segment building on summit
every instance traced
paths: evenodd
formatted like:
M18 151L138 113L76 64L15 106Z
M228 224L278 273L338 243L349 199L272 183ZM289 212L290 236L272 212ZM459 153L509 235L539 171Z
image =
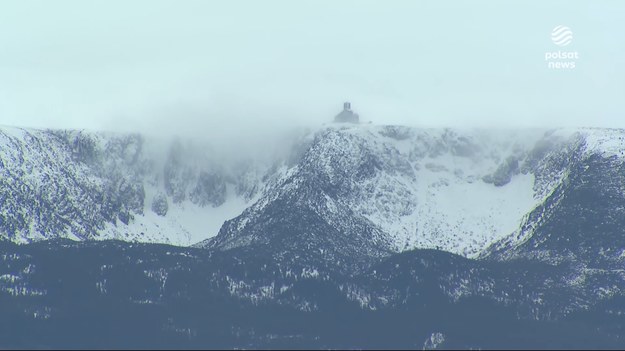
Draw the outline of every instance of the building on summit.
M359 123L359 118L358 114L357 114L352 111L350 102L345 102L343 106L343 110L339 114L335 116L334 122L341 123Z

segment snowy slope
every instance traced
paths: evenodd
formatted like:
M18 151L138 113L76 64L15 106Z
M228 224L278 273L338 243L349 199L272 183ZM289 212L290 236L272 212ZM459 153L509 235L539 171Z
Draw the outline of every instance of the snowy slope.
M115 239L188 245L215 235L224 221L237 215L255 198L262 187L262 174L270 165L259 165L249 168L238 168L201 147L193 149L184 147L176 140L149 139L140 135L126 135L77 131L30 130L4 127L0 131L0 235L16 242L24 242L59 237L65 237L77 240L98 239ZM157 195L165 200L166 214L157 214L152 208ZM176 164L177 158L189 163Z
M622 130L597 129L521 130L424 129L399 126L349 125L332 124L292 137L282 148L283 152L263 158L216 149L209 144L177 139L161 140L144 136L76 131L30 130L0 127L0 236L19 243L63 236L78 240L111 239L191 245L221 233L210 245L206 242L199 246L235 247L263 241L263 237L281 233L276 238L318 237L332 232L345 245L377 246L382 251L401 251L414 248L436 248L474 258L491 244L514 246L532 236L529 214L536 212L571 175L571 160L579 154L609 159L623 157L625 134Z
M622 152L624 131L593 129L557 130L484 130L424 129L395 126L353 125L330 125L313 132L309 138L310 143L298 163L255 204L224 226L218 237L199 246L229 248L256 243L267 243L264 237L281 233L309 238L313 233L306 229L311 223L267 223L279 213L298 210L300 217L307 217L309 213L316 213L342 236L353 241L376 240L383 249L398 251L416 248L436 248L470 257L477 257L485 248L504 239L514 241L523 240L517 235L520 228L527 223L527 216L541 206L568 177L572 159L581 148L583 154L607 158ZM350 223L359 223L360 230L374 236L369 240L350 229Z
M584 129L580 130L557 130L550 136L564 138L570 141L560 152L554 152L545 158L544 165L561 169L559 176L560 180L542 203L524 217L521 225L510 235L496 242L485 251L482 256L490 256L497 259L528 258L543 260L553 264L571 260L577 265L583 264L622 267L625 247L625 131L613 129Z
M508 183L498 186L485 182L483 178L495 172L509 156L522 157L542 135L542 131L530 131L523 133L504 131L489 134L483 131L413 130L402 128L386 128L370 127L340 131L356 134L368 143L368 147L388 151L380 154L387 155L389 163L407 162L409 171L404 173L382 172L363 183L362 197L356 197L350 205L380 227L392 237L397 251L415 248L438 248L467 256L473 256L491 242L515 230L520 223L521 218L543 199L534 190L534 177L532 173L514 174ZM397 132L402 133L398 141Z
M225 221L238 215L249 205L248 201L234 193L230 186L224 203L216 207L198 205L189 200L179 203L170 203L167 215L161 216L153 212L149 207L152 198L149 194L154 192L156 188L146 187L147 192L143 215L135 216L132 222L127 225L108 223L100 233L99 239L116 239L130 241L164 243L182 246L188 246L216 235Z

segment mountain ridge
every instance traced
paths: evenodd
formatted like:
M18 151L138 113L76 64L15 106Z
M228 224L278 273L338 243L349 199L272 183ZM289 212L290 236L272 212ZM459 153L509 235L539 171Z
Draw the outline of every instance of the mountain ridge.
M393 126L331 126L294 138L294 147L260 168L244 163L212 163L209 149L197 149L180 140L162 148L161 162L142 153L150 151L139 135L108 139L71 131L15 132L19 138L8 138L0 131L0 230L19 229L19 219L53 232L58 228L96 228L100 222L123 229L141 223L142 216L181 219L170 215L197 206L196 219L229 203L232 193L246 201L221 227L217 235L192 247L136 242L137 237L99 235L97 229L81 237L54 235L24 244L6 235L0 235L0 310L0 347L87 347L258 348L387 348L415 348L590 347L621 348L625 339L625 270L625 163L623 159L623 130L605 130L490 133L415 129ZM422 235L432 228L437 235Z
M229 248L270 235L262 226L294 209L317 217L316 222L345 240L343 248L353 240L352 249L358 246L371 252L398 252L414 248L436 248L470 257L482 257L491 245L501 245L506 239L511 246L522 237L517 233L531 215L568 177L572 158L595 154L619 163L623 152L624 130L607 129L511 130L429 129L395 126L357 125L353 126L330 125L302 133L284 145L289 149L263 164L255 164L246 159L224 161L218 158L218 150L192 144L179 139L154 147L142 135L0 128L0 159L3 178L0 236L20 243L60 236L81 240L113 239ZM282 222L293 233L306 232L306 225L294 226L296 218L290 223ZM273 206L274 215L258 220L267 206ZM271 204L281 200L282 207Z

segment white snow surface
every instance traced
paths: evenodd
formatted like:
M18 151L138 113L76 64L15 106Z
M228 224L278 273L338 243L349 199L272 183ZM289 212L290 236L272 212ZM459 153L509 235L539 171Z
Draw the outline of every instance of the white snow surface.
M116 239L130 241L160 243L187 246L216 235L225 221L238 215L259 196L235 190L235 184L247 190L249 183L261 189L262 181L258 179L267 168L263 165L243 174L244 179L226 179L226 195L223 202L217 206L210 204L202 206L191 202L188 198L181 202L175 202L168 196L168 213L164 216L159 216L151 210L152 200L157 193L164 193L163 180L163 169L171 144L169 140L152 139L144 137L127 139L128 135L101 132L67 131L72 136L87 135L101 153L105 170L119 173L130 181L135 181L138 177L145 193L143 213L133 213L133 217L127 225L119 220L104 223L104 227L88 238L97 240ZM14 209L20 207L19 201L27 201L43 193L66 194L61 198L54 198L53 203L64 202L76 203L84 200L75 182L92 185L95 189L106 182L87 165L73 159L68 146L55 134L45 130L0 127L0 176L4 176L4 194L0 194L0 225L4 218L15 216ZM231 176L230 169L213 168L213 156L201 145L192 150L185 150L185 159L189 162L188 171L198 173L205 170L223 173L224 177ZM26 243L50 238L37 230L35 221L31 221L29 229L9 239L19 243ZM53 233L57 236L75 240L86 239L70 231ZM20 195L27 198L18 199L13 187L20 187ZM140 161L131 165L127 163L138 154ZM4 228L0 228L0 236L7 235ZM63 176L63 172L69 172L73 179ZM57 214L70 221L66 214ZM61 203L58 208L63 212ZM18 201L14 206L12 201Z
M499 187L485 182L481 178L494 172L502 161L511 155L521 155L531 149L545 132L540 130L514 131L453 130L447 129L413 129L401 127L393 127L398 133L390 137L388 127L361 125L329 127L342 137L337 137L331 152L356 144L359 149L373 150L373 154L380 156L383 165L392 165L390 169L384 169L373 177L355 185L358 196L345 200L356 211L371 221L389 235L396 251L418 248L437 248L469 257L474 257L489 244L510 234L520 225L522 218L544 199L534 191L534 175L521 173L513 176L509 183ZM342 150L352 158L358 151ZM354 138L345 143L343 137L346 133ZM392 166L407 163L397 168L402 171L395 171ZM331 174L337 170L327 170Z
M180 246L189 246L215 236L225 221L238 215L251 203L235 195L230 188L226 201L218 207L204 206L197 205L188 200L181 203L170 203L168 213L164 216L160 216L150 210L151 196L146 196L144 215L135 217L128 225L107 223L99 238L100 240L115 239L130 241L162 243Z
M574 143L583 139L585 155L597 154L607 157L625 158L625 130L586 128L550 130L490 130L412 129L397 127L400 137L380 137L389 133L384 127L366 126L338 127L342 133L351 133L366 141L368 148L377 149L377 154L385 155L391 164L400 162L393 157L408 160L415 174L385 172L368 181L364 188L372 189L365 198L351 205L391 236L397 251L418 248L435 248L469 257L476 257L491 244L509 236L519 229L526 215L545 200L566 174L561 170L553 170L552 179L544 184L537 184L535 175L529 169L523 169L524 158L532 151L539 141L546 139L556 142ZM520 161L520 169L505 185L497 186L484 182L483 177L492 173L511 155ZM454 149L459 141L470 150ZM397 150L398 156L387 150Z
M498 186L484 181L484 177L492 174L510 157L516 157L520 163L541 139L548 138L570 139L575 136L584 138L587 151L604 155L622 157L625 151L625 131L612 129L508 130L433 129L392 126L362 125L329 125L310 132L288 147L314 144L315 136L322 136L314 151L330 180L343 176L342 171L358 166L357 156L372 154L380 163L373 176L351 180L349 197L335 198L333 194L326 194L329 212L336 208L336 201L342 202L370 221L388 235L397 251L419 248L437 248L469 257L475 257L490 244L509 235L518 229L524 217L545 199L562 176L557 174L549 184L537 184L535 174L520 167L506 184ZM162 190L161 170L158 166L142 181L146 195L143 215L135 215L128 225L119 222L106 224L95 239L119 239L133 241L165 243L186 246L217 235L224 221L236 217L254 203L271 201L271 184L280 184L276 180L290 176L300 165L280 159L247 173L246 186L258 190L249 197L237 192L235 182L228 181L225 201L218 206L200 206L188 200L178 203L169 200L169 210L165 216L156 215L150 208L153 197ZM44 176L58 171L69 159L57 144L50 143L38 154L26 155L26 162L14 167L23 168L25 182L32 186L45 187ZM6 163L16 158L9 139L27 143L34 137L46 138L44 131L0 127L0 159ZM165 146L151 146L141 152L156 165L163 164ZM15 240L19 242L27 242L43 238L34 228ZM96 138L103 149L113 136L98 132ZM85 170L83 176L94 184L101 181ZM73 232L58 234L73 239L79 239ZM77 165L79 171L86 166ZM339 160L338 166L331 161Z

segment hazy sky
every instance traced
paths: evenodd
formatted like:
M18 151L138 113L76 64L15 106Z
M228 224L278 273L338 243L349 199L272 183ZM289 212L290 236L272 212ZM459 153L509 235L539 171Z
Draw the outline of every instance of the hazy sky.
M327 123L340 109L344 100L350 100L363 120L381 124L396 123L429 126L534 126L577 125L625 127L625 1L415 1L293 1L253 0L247 1L136 1L48 1L0 1L0 124L42 127L128 129L155 128L197 131L251 129L283 122ZM578 52L575 69L561 70L547 68L545 52L557 51ZM558 25L569 26L574 40L564 48L551 42L551 30Z

